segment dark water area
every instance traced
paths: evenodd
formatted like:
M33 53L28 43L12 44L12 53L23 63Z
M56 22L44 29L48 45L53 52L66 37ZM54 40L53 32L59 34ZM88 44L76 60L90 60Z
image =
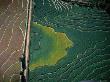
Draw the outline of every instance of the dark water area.
M37 22L42 25L51 27L57 32L65 33L68 37L74 44L75 45L67 50L67 55L61 59L53 66L45 66L37 68L29 72L29 81L32 82L79 82L83 80L106 80L109 82L110 78L109 75L110 77L110 17L106 10L95 8L97 7L92 8L90 7L80 6L76 4L72 5L70 4L66 5L66 4L58 6L58 5L59 4L55 5L51 1L46 0L43 4L43 0L34 0L34 4L32 16L32 22ZM32 53L30 54L30 58L34 56L31 55ZM34 30L30 32L34 34ZM30 52L33 50L31 47ZM38 42L35 44L38 45ZM36 52L37 55L37 50L35 50ZM35 45L31 45L31 46L35 46ZM30 41L32 37L33 38L32 36L30 39ZM37 39L37 38L38 37L34 38Z

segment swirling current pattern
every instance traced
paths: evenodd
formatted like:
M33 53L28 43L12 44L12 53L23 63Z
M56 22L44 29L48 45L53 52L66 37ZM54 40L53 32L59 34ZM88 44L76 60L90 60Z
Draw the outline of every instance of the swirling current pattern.
M110 78L110 17L106 12L105 10L98 9L95 7L91 8L91 7L80 6L76 4L73 5L69 4L67 4L72 6L62 6L59 1L61 0L34 0L34 4L32 16L32 22L36 22L43 25L43 26L52 27L55 31L63 33L65 33L68 37L74 44L74 46L68 49L67 55L59 60L55 65L50 66L46 65L46 66L37 67L33 70L30 70L29 75L29 82L78 82L82 80L98 80L101 82L103 81L101 80L107 80L105 81L109 82ZM39 31L41 30L33 30L33 26L30 27L32 27L31 30L30 47L30 62L34 60L31 60L35 55L34 56L32 55L35 51L37 56L38 54L36 53L40 51L38 50L42 50L39 46L40 39L42 39L42 34L38 34L40 33ZM51 5L54 3L58 3L59 4ZM51 51L52 46L51 48L47 48ZM44 43L46 42L45 40Z
M26 28L27 12L27 0L0 0L0 82L19 82L20 80L20 72L21 68L20 64L21 66L19 59L20 58L22 53L23 53L24 45L24 41L26 33Z

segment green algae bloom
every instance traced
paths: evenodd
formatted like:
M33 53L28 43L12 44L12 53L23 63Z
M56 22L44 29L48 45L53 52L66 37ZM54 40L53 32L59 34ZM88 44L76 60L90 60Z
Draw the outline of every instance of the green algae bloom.
M31 69L29 70L32 70L40 66L51 65L55 65L57 62L59 60L65 56L66 54L67 56L67 49L73 46L73 42L70 40L68 38L65 33L57 32L55 32L55 30L53 28L45 26L42 25L37 23L38 22L34 22L33 24L32 22L32 28L36 28L37 29L33 31L38 31L39 29L41 36L42 34L42 37L40 41L39 40L40 44L40 49L35 52L34 54L30 55L30 58L34 58L32 59L31 59L29 68ZM36 45L31 45L34 46Z

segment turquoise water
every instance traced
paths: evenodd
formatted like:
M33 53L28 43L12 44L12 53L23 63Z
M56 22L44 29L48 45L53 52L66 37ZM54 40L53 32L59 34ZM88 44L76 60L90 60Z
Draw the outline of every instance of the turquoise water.
M73 42L74 42L74 46L68 49L67 52L68 52L67 55L60 59L55 65L49 66L48 65L40 67L36 67L36 69L30 71L29 74L29 81L32 82L78 82L82 80L92 80L90 79L99 80L109 80L110 72L110 25L110 18L108 14L103 10L98 10L97 8L81 7L77 5L72 6L72 9L69 5L69 11L68 8L63 8L62 6L62 12L60 8L59 10L55 9L55 6L50 6L51 2L45 1L44 5L43 6L42 0L35 0L35 7L33 7L32 20L32 22L37 22L42 25L52 27L55 31L63 33L65 33L69 39ZM31 46L30 47L30 65L33 60L32 58L35 58L33 54L34 53L38 54L38 42L40 39L41 34L37 35L39 36L32 35L39 32L41 30L36 30L32 28L31 29L31 35L32 37L30 39ZM47 52L48 54L49 49L52 50L49 48L46 49L48 49Z

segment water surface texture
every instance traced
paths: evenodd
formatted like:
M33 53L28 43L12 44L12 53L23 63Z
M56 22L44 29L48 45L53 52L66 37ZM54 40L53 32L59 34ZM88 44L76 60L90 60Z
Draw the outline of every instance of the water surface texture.
M33 4L32 15L31 27L30 38L30 49L29 78L29 82L79 82L83 80L99 80L102 82L104 82L100 80L103 80L109 82L110 76L110 17L108 13L105 10L94 7L82 6L78 4L74 4L64 2L60 0L34 0ZM95 3L95 0L92 2L90 3ZM90 2L89 0L87 1Z
M26 22L28 18L27 17L27 0L0 0L0 82L20 82L20 71L22 70L20 58L23 53L24 46L24 42L26 31Z

